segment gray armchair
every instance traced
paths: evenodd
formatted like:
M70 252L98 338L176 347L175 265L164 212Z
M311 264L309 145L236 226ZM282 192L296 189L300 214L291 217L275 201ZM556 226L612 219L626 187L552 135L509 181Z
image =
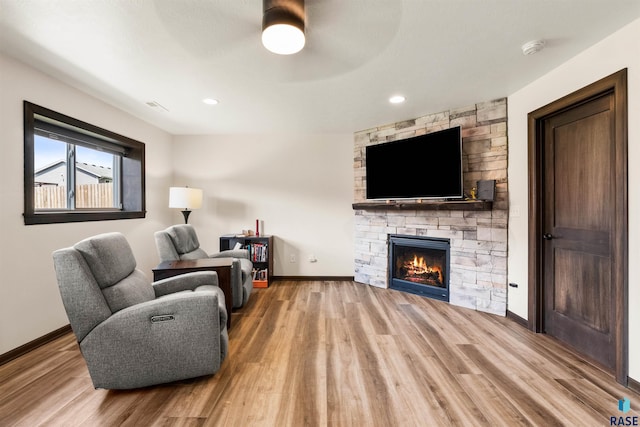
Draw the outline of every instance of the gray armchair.
M136 388L212 374L218 371L228 349L227 318L224 295L218 285L216 272L201 272L182 275L151 283L138 268L129 244L121 233L107 233L83 240L72 247L57 250L53 254L54 266L63 303L95 388L116 389Z
M154 234L157 249L161 262L170 261L212 258L234 258L231 270L231 282L233 308L239 308L246 304L253 289L252 273L253 265L249 258L249 253L246 249L234 250L228 250L208 255L200 246L197 235L193 226L189 224L179 224L167 228Z

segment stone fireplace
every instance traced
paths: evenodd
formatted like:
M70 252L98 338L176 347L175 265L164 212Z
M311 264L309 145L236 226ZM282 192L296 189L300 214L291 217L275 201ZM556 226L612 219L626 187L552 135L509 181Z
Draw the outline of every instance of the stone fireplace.
M354 137L355 281L383 288L393 288L390 269L388 239L390 235L414 236L449 240L448 300L452 304L501 315L506 315L508 190L507 183L507 114L506 99L498 99L357 132ZM411 137L448 128L461 125L462 131L464 190L468 195L478 180L496 180L496 197L494 203L480 209L472 209L460 204L445 209L423 205L408 203L400 209L394 203L387 207L383 202L367 208L365 181L365 146Z

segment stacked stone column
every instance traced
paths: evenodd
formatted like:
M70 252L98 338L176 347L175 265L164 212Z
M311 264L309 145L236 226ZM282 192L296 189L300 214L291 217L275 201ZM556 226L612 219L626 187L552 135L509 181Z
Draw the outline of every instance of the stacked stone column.
M463 107L357 132L354 136L354 202L366 202L365 157L365 146L397 140L458 126L462 129L464 189L467 194L478 180L496 180L496 198L491 211L441 210L355 210L355 280L369 285L388 288L387 254L387 234L399 234L449 238L451 243L450 303L461 306L501 315L506 315L508 190L507 181L507 111L506 98Z

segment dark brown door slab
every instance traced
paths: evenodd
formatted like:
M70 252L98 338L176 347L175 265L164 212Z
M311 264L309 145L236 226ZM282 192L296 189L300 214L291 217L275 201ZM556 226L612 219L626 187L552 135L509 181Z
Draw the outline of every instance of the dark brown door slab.
M615 368L615 305L613 300L612 251L615 217L614 197L615 193L615 137L612 125L613 94L609 93L544 120L544 167L543 272L544 318L542 331L567 343L611 370Z
M626 70L622 70L529 114L529 326L534 330L554 336L612 372L620 383L626 384L628 367L628 311L627 144Z

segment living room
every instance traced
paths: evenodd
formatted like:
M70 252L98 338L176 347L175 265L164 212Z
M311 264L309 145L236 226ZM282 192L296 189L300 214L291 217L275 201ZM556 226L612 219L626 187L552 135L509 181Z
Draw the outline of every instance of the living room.
M0 289L0 356L69 324L56 285L51 253L89 236L109 231L122 231L131 245L140 269L148 274L159 263L152 234L183 219L179 211L168 208L170 186L187 186L204 189L203 208L192 213L189 222L197 228L202 247L217 251L219 236L254 228L256 219L261 220L261 233L275 235L275 275L287 277L354 277L354 134L366 128L355 128L348 132L307 132L296 128L254 133L248 116L246 132L238 134L172 134L97 97L84 84L72 85L63 82L61 77L20 61L4 53L0 57L0 128L3 134L2 179L2 251L0 262L3 277ZM507 311L524 320L529 316L529 250L528 113L570 93L626 68L628 73L628 350L628 376L637 384L640 380L640 313L633 308L640 304L640 171L632 166L640 161L640 89L640 57L638 50L640 19L633 20L522 87L505 88L508 128L508 244L506 283L519 284L508 288ZM146 143L146 217L141 219L24 226L23 215L23 100L43 106ZM445 105L433 110L372 123L371 128L466 106ZM471 103L485 103L494 99L474 99ZM308 262L312 255L318 262Z

